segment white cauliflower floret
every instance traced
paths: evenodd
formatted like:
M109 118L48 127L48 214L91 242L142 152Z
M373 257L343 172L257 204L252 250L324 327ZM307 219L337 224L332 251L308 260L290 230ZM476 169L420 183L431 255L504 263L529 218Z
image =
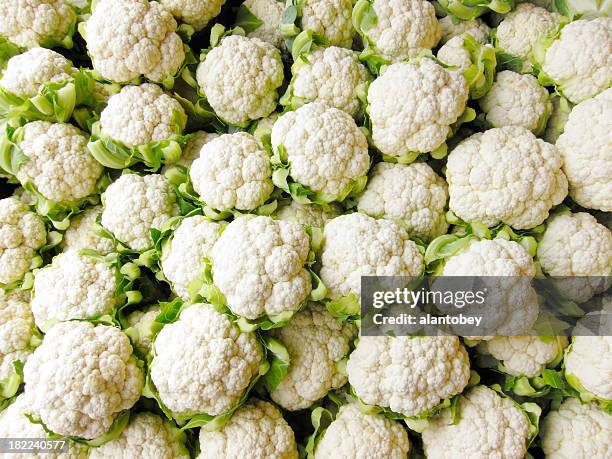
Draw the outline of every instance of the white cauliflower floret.
M443 67L429 58L411 63L404 62L391 65L386 68L385 72L370 85L367 98L369 104L368 109L372 125L372 138L375 145L383 154L396 157L409 152L431 152L442 145L450 132L450 125L455 122L464 111L468 97L468 85L464 77L458 72Z
M381 336L362 336L347 363L348 380L358 397L367 404L380 406L409 417L417 416L439 405L442 401L462 392L468 382L470 375L470 366L467 352L456 336L403 336L399 337Z
M526 455L530 424L526 414L511 399L501 396L485 386L479 385L459 397L457 408L458 420L453 422L450 408L445 409L442 413L429 420L428 426L422 435L425 454L429 459L450 459L460 457L478 458L495 457L507 459L521 459Z
M106 433L119 413L132 407L140 396L144 382L141 364L132 354L132 347L128 338L122 331L114 327L83 322L70 321L57 324L51 328L45 336L42 345L36 349L26 363L24 369L24 379L26 386L26 394L32 398L32 409L50 430L57 434L91 439L96 438Z
M179 20L194 27L196 31L203 29L209 22L212 19L219 15L224 4L226 0L159 0L162 6Z
M564 161L563 168L569 182L569 193L573 200L584 207L612 212L612 163L611 159L612 131L609 126L612 118L612 87L593 98L576 105L571 111L563 132L557 140L556 145Z
M436 57L441 61L448 65L454 66L459 72L465 72L472 64L472 58L468 49L464 46L465 40L465 35L460 35L452 38L443 45L438 51Z
M307 308L296 314L286 326L272 331L272 335L285 345L290 355L290 366L287 374L277 387L270 394L272 399L284 408L293 411L307 408L326 395L330 390L339 388L347 382L347 376L341 372L339 368L350 349L350 343L357 329L351 324L338 322L331 316L323 305L312 302Z
M128 425L119 437L99 447L90 449L89 459L96 459L168 458L167 459L189 458L189 454L185 447L184 442L178 438L178 429L167 421L152 413L146 412L141 412L132 416Z
M151 349L153 343L151 325L161 311L160 305L152 305L143 310L136 310L132 312L126 317L129 327L132 328L136 335L131 335L134 348L143 355L147 355Z
M255 218L243 217L237 218L228 225L212 248L211 255L214 282L226 298L228 307L235 313L248 319L256 319L264 315L273 316L298 310L311 290L311 282L309 273L304 267L307 260L310 248L308 235L299 224L289 221L276 221L269 217L260 216Z
M93 227L102 211L102 206L97 206L88 209L81 213L71 218L69 227L64 233L61 243L62 251L86 249L93 249L103 255L107 255L115 250L113 243L110 239L99 236L93 229Z
M285 3L281 0L246 0L243 4L253 15L259 19L262 23L258 28L248 33L246 37L253 38L258 38L282 49L284 46L284 39L280 32L281 17L285 7Z
M0 86L7 91L21 98L29 98L35 96L43 86L44 83L65 81L69 79L73 70L72 63L62 55L54 51L43 48L34 48L10 59L2 73L0 80Z
M325 222L342 214L342 208L338 205L333 203L325 207L317 204L300 204L292 199L289 204L283 206L276 212L275 217L281 220L293 221L303 225L322 228Z
M245 132L239 132L232 134L225 134L209 142L202 147L199 157L192 163L189 174L194 188L206 205L216 210L221 211L236 209L246 211L253 210L264 204L274 189L271 177L272 172L268 153L262 149L254 136Z
M150 229L155 228L159 229L171 218L179 214L179 209L174 191L168 180L164 176L156 174L141 176L134 174L124 174L107 188L103 196L104 209L102 213L101 224L115 235L119 241L134 250L142 251L151 246L153 242L150 235Z
M249 457L283 459L298 459L298 454L293 431L283 418L281 412L268 402L252 399L236 411L229 422L217 431L207 431L201 428L199 436L201 452L198 458L204 459L213 458L240 459Z
M314 102L303 106L294 111L286 113L278 118L272 129L271 142L274 149L281 157L286 154L286 161L290 164L289 175L294 181L308 188L317 194L318 200L326 202L341 200L356 186L356 182L365 177L370 166L367 139L350 115L336 108L328 108L323 103ZM280 152L281 146L284 151Z
M351 21L352 7L352 0L309 0L304 2L301 8L301 24L303 30L311 30L326 39L329 46L338 46L347 48L351 47L353 39L354 31Z
M529 378L540 375L545 368L553 362L559 362L568 343L566 337L558 337L542 338L535 336L500 336L480 343L477 350L484 354L489 354L502 363L504 372L514 376L525 376Z
M320 276L327 288L329 297L335 299L353 293L360 294L361 276L373 275L380 276L419 276L423 270L423 258L416 244L410 240L406 231L394 222L383 219L377 220L360 213L355 213L337 217L327 222L324 228L324 239L322 247Z
M612 54L610 50L612 46L612 18L603 17L592 20L578 20L570 23L563 28L559 36L546 51L542 64L542 71L555 82L560 92L572 103L579 103L596 95L609 88L612 77Z
M370 79L369 73L363 64L359 62L357 53L348 49L337 47L328 47L326 48L318 48L307 55L295 74L290 88L291 94L296 100L291 100L293 105L301 105L308 102L319 101L330 107L338 108L353 116L357 115L361 104L357 94L359 89L364 87Z
M371 172L369 181L365 190L357 200L358 210L376 218L383 218L391 220L399 220L410 236L419 238L426 242L432 241L437 236L447 233L448 225L445 218L445 209L448 199L447 183L426 163L415 163L408 165L381 162L376 165Z
M219 137L219 134L202 131L197 131L191 135L193 135L182 148L182 154L180 158L177 162L170 164L165 164L160 173L164 173L170 168L177 165L179 166L190 167L193 162L199 157L202 147L213 140Z
M447 180L449 187L450 202L449 207L457 216L467 222L480 222L488 226L493 226L501 221L517 229L525 229L532 228L540 224L546 219L551 208L561 203L567 194L567 180L561 169L562 161L558 151L554 146L536 138L530 131L521 127L507 126L475 134L460 143L448 156L447 169Z
M88 52L92 59L94 68L106 79L119 83L127 83L136 79L142 75L151 81L160 82L171 77L177 73L185 58L182 40L176 32L177 24L171 13L156 1L140 0L99 0L96 4L92 15L86 24L85 30Z
M32 338L36 332L31 308L29 303L30 293L26 291L17 289L8 292L0 288L0 381L10 376L14 371L13 362L18 360L25 363L33 350Z
M485 113L487 122L493 127L516 126L523 127L537 134L543 131L552 109L552 105L548 91L540 85L535 77L529 74L522 75L511 71L502 71L497 74L496 79L488 93L479 101L480 106Z
M197 82L216 114L227 123L241 125L269 115L276 109L278 94L277 90L283 83L283 68L280 51L272 45L257 38L251 38L235 35L222 38L221 44L213 48L198 67L196 73Z
M81 255L76 251L69 251L60 254L54 258L53 263L35 272L34 279L34 291L32 301L32 310L37 326L42 329L48 321L54 320L64 321L74 319L84 319L96 317L112 313L117 304L116 290L118 286L116 269L86 256Z
M261 346L254 334L241 332L227 315L217 312L208 304L195 304L182 311L178 321L165 326L156 337L154 344L154 356L151 366L151 378L163 403L175 414L188 414L205 413L215 416L225 413L237 402L253 379L258 373L263 354Z
M552 459L598 458L604 458L612 456L612 417L594 404L582 404L578 399L570 398L565 401L558 409L550 411L540 424L540 435L542 448L547 458Z
M380 414L366 414L360 411L356 402L341 407L335 420L330 424L317 446L314 455L314 459L405 459L408 455L410 445L407 433L400 424L395 421L386 418Z
M181 135L186 123L186 116L184 110L177 100L163 92L161 88L156 85L147 83L139 86L125 86L120 92L109 99L108 104L100 116L100 124L103 132L114 140L120 142L129 148L167 139L175 135Z
M162 248L161 267L164 275L171 283L175 293L185 300L189 300L189 285L200 275L204 265L204 261L209 255L211 249L218 237L221 227L219 223L209 221L205 216L196 215L191 217L184 219L168 241Z
M0 200L0 284L9 284L20 281L31 268L36 256L36 251L46 243L47 235L44 221L25 204L13 197Z
M562 278L553 280L557 289L567 298L580 303L588 301L591 297L608 289L612 284L612 233L604 226L598 223L592 215L582 212L573 214L568 212L554 216L548 222L545 230L538 244L537 254L543 271L551 276Z
M556 13L552 13L543 8L538 7L530 3L522 3L513 11L504 16L504 20L499 25L496 30L496 35L497 47L504 52L522 59L523 61L522 71L527 72L531 71L532 67L530 60L535 45L542 39L553 34L561 22L562 16ZM567 66L567 61L563 64Z
M95 193L97 182L103 171L103 166L97 162L87 149L88 138L85 133L70 124L60 123L51 123L43 121L35 121L24 125L23 130L23 137L18 146L27 158L17 171L17 178L23 184L30 182L35 185L38 192L51 201L72 203Z
M72 44L71 36L76 19L76 13L66 0L5 0L0 3L0 37L6 37L9 41L22 48L35 48L41 46L52 47L57 44L62 44L71 48Z
M566 380L581 392L586 391L605 401L612 401L612 359L606 358L612 351L612 336L575 336L565 356L564 363Z
M489 41L489 35L491 31L488 25L482 20L478 18L471 20L459 20L450 15L443 18L439 19L439 23L441 31L441 36L440 43L443 44L447 42L454 37L463 35L465 33L471 35L478 43L485 44Z

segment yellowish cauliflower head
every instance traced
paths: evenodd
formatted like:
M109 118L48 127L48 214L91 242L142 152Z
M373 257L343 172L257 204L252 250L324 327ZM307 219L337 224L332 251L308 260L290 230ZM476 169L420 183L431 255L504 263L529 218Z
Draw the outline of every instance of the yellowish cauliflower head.
M302 204L298 203L292 199L290 203L279 208L274 216L280 220L293 221L303 225L322 228L325 222L342 214L342 208L338 205L333 203L325 206L314 204Z

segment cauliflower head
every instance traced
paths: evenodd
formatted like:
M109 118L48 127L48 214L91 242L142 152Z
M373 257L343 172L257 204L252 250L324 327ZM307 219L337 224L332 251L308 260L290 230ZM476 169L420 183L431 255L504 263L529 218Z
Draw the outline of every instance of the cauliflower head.
M445 209L448 199L448 192L446 182L426 163L415 163L408 165L382 162L375 165L370 174L369 181L364 192L357 198L358 210L375 218L382 218L399 221L411 237L415 237L427 242L447 232L448 225L445 218Z
M178 321L167 325L160 331L154 342L154 357L150 368L151 378L163 403L174 413L182 415L205 413L215 416L227 412L240 398L258 372L263 358L262 348L254 334L241 332L227 315L217 312L208 304L195 304L182 311Z
M225 134L208 142L202 147L199 157L192 163L189 173L194 189L207 206L219 211L225 211L235 209L246 211L254 210L265 203L274 189L272 178L272 172L268 153L264 151L255 137L247 132L239 132L231 134Z
M380 406L409 417L421 415L436 407L445 400L463 391L470 377L470 365L467 352L456 336L402 336L398 337L384 336L362 336L347 363L348 380L358 397L367 404Z
M593 98L585 101L577 105L571 110L563 131L557 140L556 145L563 159L563 168L569 183L569 194L572 199L582 206L607 212L612 212L612 163L611 159L612 145L612 132L609 128L612 117L612 87Z
M311 302L308 307L296 314L286 326L271 331L272 335L285 345L289 353L290 363L288 373L271 393L271 398L283 408L293 411L307 408L326 395L330 390L339 388L347 382L347 376L340 371L340 366L349 352L351 340L356 335L356 328L350 323L340 323L331 316L323 305Z
M485 44L489 41L491 30L485 22L479 18L470 20L460 20L450 15L449 15L438 20L441 32L440 44L444 44L454 37L463 35L465 33L470 34L478 43Z
M285 6L285 2L278 0L246 0L242 6L246 8L263 23L254 30L247 33L247 37L260 39L269 43L280 49L284 48L284 39L280 32L281 17Z
M196 74L197 82L216 114L228 124L243 125L250 121L268 116L275 110L278 98L278 88L282 85L284 77L280 51L271 44L256 38L250 38L237 35L222 38L221 44L213 48L197 68Z
M211 255L214 282L226 299L228 307L236 314L249 319L257 319L265 315L270 317L291 314L299 309L311 290L311 282L309 273L304 267L309 255L310 244L308 235L300 224L290 221L273 220L269 217L260 216L255 218L239 217L232 221L225 229L212 248Z
M552 105L548 91L538 83L537 78L529 74L522 75L508 70L497 73L496 79L488 93L479 101L481 109L485 112L486 121L493 127L516 126L523 127L538 135L543 132L552 110Z
M201 452L198 458L204 459L211 458L239 459L249 457L254 457L281 459L298 459L298 453L293 431L284 419L280 411L268 402L252 399L236 411L229 422L217 431L207 431L201 428L199 436Z
M42 343L29 358L24 367L24 379L27 389L26 395L32 398L32 411L40 417L48 429L60 435L75 436L87 439L97 438L107 432L120 412L131 408L140 396L144 382L142 365L133 355L129 338L120 330L114 327L83 322L70 321L57 324L48 331Z
M612 360L603 356L609 356L612 351L612 336L575 336L565 355L564 361L565 375L568 382L586 398L597 398L604 401L612 401Z
M87 209L83 212L75 216L70 219L70 225L64 233L60 246L63 251L86 249L92 249L103 255L106 255L114 252L115 248L113 243L110 239L102 237L96 233L93 227L102 211L102 206L96 206Z
M352 6L352 0L308 0L302 2L301 9L301 24L303 30L310 30L318 34L324 38L330 46L338 46L346 48L351 48L354 34L354 30L351 22Z
M96 4L93 12L85 27L85 37L89 54L92 58L94 69L98 71L103 78L118 83L128 83L142 76L151 81L162 82L177 74L185 59L185 53L182 41L176 32L177 24L171 13L164 8L160 2L144 0L99 0Z
M204 216L196 215L184 219L167 242L162 247L161 268L164 275L170 282L176 294L185 300L189 300L189 285L198 278L204 266L204 260L208 257L213 246L218 237L222 227L219 223L210 221Z
M451 421L451 410L448 408L429 420L429 424L422 434L424 450L427 457L433 459L449 459L457 457L497 457L509 459L522 459L526 454L530 428L528 417L511 399L499 395L485 386L479 385L460 396L457 404L458 422Z
M151 326L154 321L161 311L161 307L158 305L152 305L142 310L135 310L129 314L126 318L129 326L135 333L131 335L132 342L135 349L142 355L147 355L152 348L153 340Z
M355 402L341 407L335 420L330 424L317 446L314 455L314 459L403 459L408 457L410 445L407 433L400 424L379 414L364 414Z
M320 276L327 288L329 298L336 299L352 293L360 294L361 276L369 275L386 276L419 276L423 270L423 258L417 245L410 240L406 231L394 222L384 219L375 219L361 213L353 213L334 218L325 223L322 247Z
M301 204L292 199L289 204L284 205L277 210L275 214L275 219L293 221L303 225L322 228L325 222L342 214L342 208L338 205L333 203L325 206L314 204Z
M465 46L465 34L464 34L450 38L438 51L436 57L441 61L448 65L454 66L459 72L466 72L472 64L472 58L469 50Z
M199 157L202 147L213 140L219 137L219 134L202 131L196 131L183 147L181 157L177 162L170 164L165 164L160 173L164 173L173 166L179 166L190 167L193 162Z
M0 200L0 284L8 285L20 281L30 269L39 265L41 261L36 255L36 251L45 245L47 238L47 233L44 221L25 204L15 197L11 197Z
M562 161L560 154L554 146L536 138L530 131L522 127L506 126L475 134L458 144L448 157L447 168L447 177L450 199L449 208L460 218L467 222L480 222L490 227L501 221L517 229L525 229L532 228L540 224L546 219L551 208L561 203L567 194L567 180L561 169Z
M168 11L177 19L193 27L197 31L201 30L208 24L210 20L218 16L221 11L222 6L225 4L225 0L159 0L162 6Z
M294 111L281 115L272 128L271 141L274 151L289 168L289 175L293 181L306 187L314 194L313 201L325 203L344 200L348 194L363 186L370 163L367 139L350 115L336 108L330 108L322 103L314 102L303 106Z
M450 125L456 121L465 110L469 89L465 78L458 72L443 67L429 58L410 63L404 62L393 64L386 68L385 72L370 85L367 97L368 105L367 109L372 123L372 139L375 146L385 155L396 157L412 152L431 152L443 145L450 132Z
M171 218L179 214L179 209L174 191L170 183L164 176L156 174L142 176L134 174L124 174L107 188L103 196L104 209L102 213L101 224L115 235L117 239L131 249L139 251L145 250L153 244L150 234L150 228L159 228Z

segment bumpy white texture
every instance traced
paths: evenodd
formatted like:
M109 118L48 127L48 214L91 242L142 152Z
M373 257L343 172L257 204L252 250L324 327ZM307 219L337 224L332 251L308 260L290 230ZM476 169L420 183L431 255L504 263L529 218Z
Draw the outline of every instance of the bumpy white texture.
M353 293L360 294L361 276L371 275L382 276L419 276L423 269L423 258L416 244L409 239L407 232L394 222L384 219L375 219L361 213L355 213L337 217L327 222L324 228L324 239L322 247L320 276L327 288L330 298L338 298Z
M27 389L26 394L32 398L32 408L50 430L58 434L92 439L103 435L109 428L119 413L132 407L140 396L144 382L141 365L132 354L132 347L127 336L115 327L72 321L57 324L46 334L42 344L29 358L24 368L24 379Z
M345 195L348 188L352 187L357 180L366 175L370 164L367 139L350 115L336 108L329 108L322 103L314 102L303 106L296 110L280 116L272 128L271 143L276 152L282 144L290 167L290 175L294 181L324 196L326 201L333 201Z
M126 459L139 458L176 459L181 458L188 459L189 457L184 448L176 438L177 428L173 426L167 421L152 413L146 412L131 415L129 424L119 437L99 447L90 449L89 459Z
M489 354L499 361L503 366L504 372L514 376L525 376L529 378L539 375L552 362L556 361L562 354L564 349L567 345L567 337L556 337L548 339L535 336L512 336L506 337L500 336L495 337L488 341L481 342L478 347L478 351L485 354Z
M521 459L526 455L529 424L527 416L511 399L503 397L485 386L479 385L460 397L457 405L458 421L452 422L450 409L446 409L439 415L432 418L422 436L426 456L431 459L450 459L458 457L480 458L493 457L508 459Z
M101 254L106 255L114 251L114 245L110 239L99 236L93 229L98 217L102 211L102 206L96 206L87 209L83 212L71 218L69 227L64 233L61 243L62 251L86 249L91 249L95 250Z
M563 168L569 182L569 194L579 204L588 208L597 209L608 212L612 212L612 131L610 127L612 120L612 87L595 97L575 106L572 110L562 133L557 140L556 145L564 161Z
M314 455L314 459L405 459L408 455L410 445L407 433L400 424L379 414L366 414L360 411L358 405L354 403L342 406L336 418L328 427L318 445Z
M339 366L350 350L350 343L356 331L355 327L348 323L340 323L331 316L323 305L312 302L308 307L296 314L286 326L272 331L273 336L283 343L289 352L290 364L288 374L270 394L274 401L284 408L293 411L308 408L316 401L324 397L330 390L339 388L347 382L347 376L341 372Z
M226 0L159 0L162 6L172 14L177 19L182 22L193 26L196 31L203 29L208 24L210 20L219 15L224 4Z
M423 59L416 62L408 63L404 62L390 65L383 74L370 85L367 98L372 127L372 136L374 144L382 153L392 156L398 156L408 152L430 152L441 146L450 132L450 125L456 121L463 112L468 98L468 86L464 77L459 73L443 67L430 59Z
M35 96L42 87L43 83L64 81L70 78L70 74L73 70L71 62L60 54L44 48L34 48L10 59L7 64L0 79L0 86L9 92L22 98L27 98Z
M0 288L0 380L2 380L14 372L13 362L18 360L25 363L33 350L31 339L35 331L34 320L29 302L30 293L26 291L17 289L8 292Z
M515 126L523 127L536 133L544 128L546 121L552 110L552 105L548 91L538 83L537 78L529 74L522 75L508 70L500 72L496 75L496 80L489 91L479 102L489 124L494 127Z
M549 275L562 278L555 280L555 285L565 297L580 303L587 301L593 296L608 289L612 284L612 234L609 229L602 225L590 214L583 212L573 214L568 212L555 216L548 221L546 228L538 245L537 254L543 271Z
M103 132L111 138L122 143L129 148L167 139L174 135L180 135L185 127L186 117L184 110L178 101L172 97L164 93L160 87L153 84L148 83L138 86L125 86L120 92L109 99L108 104L100 115L100 123ZM179 125L180 131L177 131L176 119L183 121Z
M271 177L272 172L268 153L260 147L259 143L253 135L245 132L238 132L231 134L225 134L203 145L198 158L192 163L189 174L194 188L206 205L220 211L236 209L246 211L253 210L264 204L274 189Z
M34 281L34 292L32 300L32 310L37 325L40 329L50 320L64 321L74 319L85 319L110 314L117 305L116 290L118 286L116 269L94 259L81 255L76 251L69 251L60 254L54 258L53 263L35 272Z
M30 268L35 252L46 243L47 234L44 222L41 217L31 211L29 207L14 197L0 200L0 283L9 284L21 280Z
M153 242L150 236L150 228L160 229L165 222L179 213L176 196L168 180L163 176L155 174L144 176L133 174L125 174L109 186L103 195L104 208L101 219L101 224L115 235L118 240L135 250L143 250L149 247Z
M174 232L170 240L163 246L161 262L161 267L164 275L171 282L174 292L185 300L189 299L188 285L196 279L203 269L204 261L209 255L211 249L218 237L221 227L220 223L212 222L202 216L196 215L183 220L180 225Z
M203 131L196 131L183 147L181 157L176 163L170 164L165 164L161 172L164 173L169 169L175 165L187 167L190 167L193 162L197 159L203 146L213 140L219 137L219 135L215 133L210 133Z
M359 62L357 54L353 50L337 47L328 47L326 48L318 48L306 56L307 61L300 66L293 79L293 95L306 103L316 101L321 102L328 106L343 110L353 116L358 113L360 106L360 101L357 96L358 88L365 85L371 78L365 66Z
M199 436L201 452L198 458L203 459L214 458L237 459L249 458L298 459L298 454L293 431L283 418L281 412L271 404L260 400L252 399L236 411L229 422L219 430L210 432L201 428Z
M377 18L376 24L363 31L367 38L371 42L382 57L392 62L403 60L424 51L428 51L435 47L441 37L441 30L435 15L435 10L433 4L424 0L373 0L372 6Z
M556 84L561 92L567 99L576 104L595 96L601 92L609 88L612 81L612 33L612 17L603 17L592 20L579 20L572 22L563 28L559 38L548 48L541 68Z
M22 183L31 182L44 197L54 202L74 202L92 194L96 191L96 184L103 171L103 166L98 163L89 152L87 145L88 139L85 133L70 124L36 121L26 124L23 128L23 139L19 143L19 147L28 158L21 166L17 173L18 180Z
M441 32L441 36L440 43L443 44L447 42L453 37L460 36L466 33L470 35L478 42L482 44L488 43L489 35L491 31L488 25L482 20L478 18L476 19L464 21L456 19L449 15L439 19L439 23Z
M209 305L195 304L182 311L179 320L164 327L157 336L153 345L155 354L151 368L151 377L162 401L170 410L177 414L206 413L213 416L225 413L237 402L258 371L263 355L261 346L254 334L241 332L238 327L231 322L228 316L217 312Z
M464 47L465 35L461 35L453 37L442 46L438 51L436 57L441 61L448 65L454 66L457 70L463 73L472 65L472 59L469 51Z
M503 20L498 26L496 30L497 47L506 53L520 58L524 61L522 71L527 72L531 71L532 67L530 59L534 47L538 41L550 35L554 34L562 18L559 14L550 12L543 8L534 5L530 3L522 3L517 6L515 10L505 15Z
M569 398L559 408L548 413L546 417L541 421L540 430L541 446L547 458L554 459L595 458L604 458L612 456L612 417L594 404L582 404L578 399Z
M212 248L211 255L214 282L226 298L228 307L235 313L248 319L256 319L265 315L276 315L297 310L309 294L311 287L310 275L304 267L310 248L309 237L300 224L290 221L276 221L269 217L260 216L255 218L243 217L237 218L228 225Z
M177 24L171 13L158 2L145 0L100 0L96 5L91 18L87 21L85 31L88 50L93 62L94 68L106 79L119 83L128 83L142 75L149 80L159 82L176 74L184 61L185 55L182 40L176 32Z
M351 47L355 32L351 22L352 6L352 0L307 0L302 7L301 25L303 30L312 30L325 38L330 46L338 46L347 48Z
M0 3L0 37L5 37L11 42L22 48L36 48L49 41L61 41L68 33L71 25L75 19L75 13L68 2L64 0L6 0Z
M540 224L547 218L550 208L561 203L567 194L567 180L561 169L562 163L561 157L556 147L536 138L530 131L521 127L507 126L475 134L460 143L448 156L447 169L447 181L449 185L450 209L459 217L468 222L481 222L488 226L493 226L501 221L517 229L525 229L532 228Z
M280 51L271 44L256 38L251 38L235 35L222 38L221 44L210 51L204 60L198 67L196 73L197 82L216 114L226 122L239 125L267 116L273 112L277 104L278 94L277 90L283 83L283 68Z
M358 210L376 218L383 218L391 220L399 220L411 237L416 237L428 242L440 235L445 234L448 228L445 217L445 209L448 199L447 183L426 163L415 163L408 165L381 162L376 165L371 172L369 181L365 190L358 198Z
M326 221L343 214L342 208L338 205L333 203L325 207L317 204L300 204L293 200L289 204L281 206L275 214L275 217L281 220L293 221L303 225L322 228Z
M457 337L453 336L396 337L384 336L362 336L347 363L348 380L358 397L367 404L381 406L409 417L419 415L439 405L442 401L462 392L468 382L470 375L470 366L467 352Z
M609 356L612 351L612 336L575 336L573 341L565 356L564 363L566 375L575 377L585 389L599 398L608 401L612 400L612 359L603 356Z
M271 44L280 49L284 48L284 39L280 32L281 17L285 7L285 3L280 0L247 0L242 4L247 7L251 13L259 19L263 23L256 29L246 35L251 38L258 38Z

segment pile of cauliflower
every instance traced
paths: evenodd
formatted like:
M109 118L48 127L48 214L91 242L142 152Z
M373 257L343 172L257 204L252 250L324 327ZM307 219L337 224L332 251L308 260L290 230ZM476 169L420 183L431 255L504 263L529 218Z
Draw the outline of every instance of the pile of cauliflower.
M595 318L612 330L612 83L612 16L609 2L573 0L156 0L0 0L0 439L62 439L63 449L1 450L25 458L377 459L425 457L435 459L612 458L612 336L585 336L584 329ZM362 276L425 276L513 276L518 295L495 295L494 336L362 336L359 303ZM554 297L575 319L567 336L522 336L518 325L535 326L542 298L531 282L550 276Z

